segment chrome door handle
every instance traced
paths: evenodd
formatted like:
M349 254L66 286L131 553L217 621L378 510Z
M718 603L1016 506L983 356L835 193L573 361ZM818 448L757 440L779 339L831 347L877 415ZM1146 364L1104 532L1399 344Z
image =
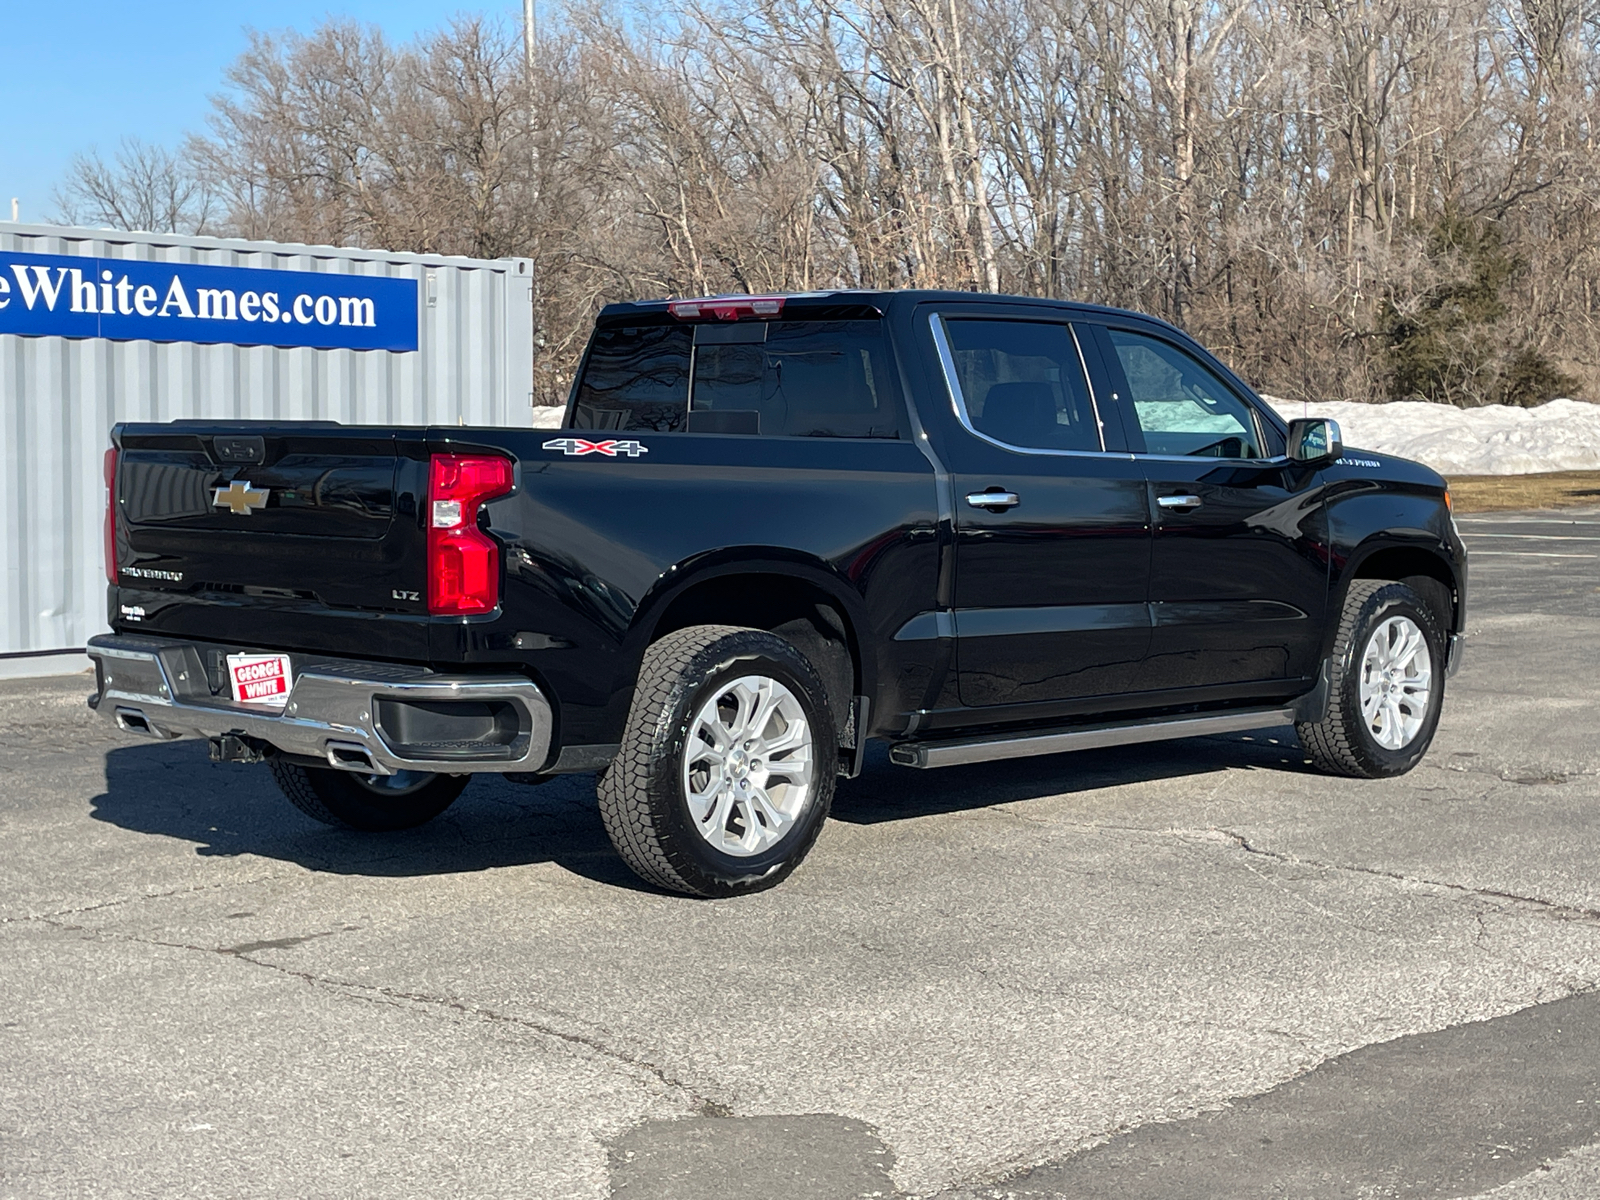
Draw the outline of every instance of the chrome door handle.
M1199 508L1202 504L1201 497L1189 494L1177 494L1179 495L1157 496L1158 506L1164 510L1184 512Z
M1020 503L1020 497L1015 492L1001 491L970 492L966 497L966 503L975 508L1003 509L1015 506Z

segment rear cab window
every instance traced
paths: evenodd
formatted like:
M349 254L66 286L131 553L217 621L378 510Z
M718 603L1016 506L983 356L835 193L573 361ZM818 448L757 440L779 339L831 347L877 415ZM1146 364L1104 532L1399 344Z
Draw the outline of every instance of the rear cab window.
M601 327L592 336L576 391L570 425L577 428L669 432L683 428L692 351L692 330L680 324Z
M576 428L664 432L730 432L777 436L860 438L899 438L899 405L881 319L787 320L683 323L668 318L662 323L606 326L596 330L574 393L570 424Z

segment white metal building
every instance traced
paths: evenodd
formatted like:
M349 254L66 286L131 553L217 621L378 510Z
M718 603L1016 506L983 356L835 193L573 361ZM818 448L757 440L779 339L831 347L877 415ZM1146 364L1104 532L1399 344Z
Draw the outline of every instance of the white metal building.
M85 640L104 629L102 457L115 422L185 419L299 419L387 425L449 424L519 426L532 425L532 264L528 259L480 260L215 239L200 239L0 222L0 677L81 670ZM367 296L381 296L377 318Z

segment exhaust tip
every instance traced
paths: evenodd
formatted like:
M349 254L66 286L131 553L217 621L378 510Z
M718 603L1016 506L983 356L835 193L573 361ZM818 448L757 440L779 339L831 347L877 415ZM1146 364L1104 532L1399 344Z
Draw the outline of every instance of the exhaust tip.
M890 761L896 765L907 767L922 767L926 765L925 753L922 747L912 744L902 744L893 745L890 750Z
M326 748L327 759L331 767L339 770L372 775L388 775L394 773L373 759L370 751L359 743L329 742Z
M147 717L139 710L118 707L115 711L115 721L119 729L125 732L141 734L148 736L158 736L151 726Z

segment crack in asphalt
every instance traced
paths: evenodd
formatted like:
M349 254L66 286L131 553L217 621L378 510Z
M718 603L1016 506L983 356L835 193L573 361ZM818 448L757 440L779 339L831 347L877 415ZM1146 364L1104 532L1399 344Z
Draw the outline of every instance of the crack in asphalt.
M1306 858L1256 845L1244 833L1214 826L1210 831L1220 835L1231 845L1249 855L1286 865L1301 866L1320 871L1343 872L1511 905L1523 905L1556 918L1590 923L1600 921L1600 909L1563 903L1536 896L1413 875L1375 867ZM1182 1024L1233 1030L1248 1036L1277 1036L1286 1038L1320 1061L1296 1073L1297 1080L1354 1051L1325 1057L1313 1041L1290 1031L1187 1020ZM1113 1126L1080 1139L1066 1157L1067 1161L1142 1130L1167 1124L1175 1118L1170 1116L1159 1121ZM1132 834L1194 842L1189 830L1088 822L1061 822L1063 827L1087 831ZM1522 786L1541 783L1563 784L1591 774L1587 771L1569 774L1513 777L1483 768L1450 766L1451 771L1479 775L1498 783ZM1549 976L1557 1001L1590 994L1595 982L1569 976L1517 959L1521 966ZM1287 894L1320 914L1356 928L1368 929L1319 907L1251 867L1257 876L1282 888ZM1499 953L1486 944L1490 934L1485 911L1472 914L1477 927L1473 947L1487 954ZM993 978L980 968L976 972L988 985L1042 996L1046 992ZM1199 1106L1198 1112L1222 1111L1252 1097L1239 1097L1215 1106ZM977 1195L965 1189L985 1186L975 1178L951 1193L964 1198ZM1547 986L1535 989L1534 1005L1552 1003ZM986 810L1017 819L1018 814L997 804ZM983 1173L991 1180L1005 1177L1005 1170Z
M1250 1037L1277 1037L1290 1042L1325 1061L1327 1056L1311 1036L1279 1028L1177 1015L1165 1018L1169 1026L1211 1032L1237 1033ZM1044 987L995 977L984 967L969 968L988 986L1002 992L1008 992L1036 999L1067 1000L1086 1007L1104 998L1095 990L1066 987ZM1090 1142L1133 1128L1120 1126L1114 1130L1091 1135ZM1204 1106L1192 1106L1198 1111Z
M1379 868L1309 859L1252 845L1246 836L1233 830L1218 828L1217 831L1247 853L1291 865L1300 865L1318 869L1361 874L1413 885L1435 887L1458 893L1528 905L1570 919L1600 922L1600 910L1506 891L1417 876Z
M38 922L51 922L58 918L75 916L141 902L193 895L239 886L249 886L257 883L268 882L284 877L284 871L240 880L231 880L164 891L125 896L80 907L39 914L22 914L0 917L0 926L17 923Z
M238 957L246 957L250 954L272 949L290 949L314 940L356 930L359 926L346 926L339 930L327 930L304 935L254 941L230 947L218 947L215 952Z
M1546 771L1542 774L1525 771L1520 774L1512 774L1508 771L1448 762L1431 764L1433 769L1460 774L1475 774L1504 783L1520 786L1564 785L1575 780L1592 778L1600 774L1600 768L1584 768L1573 771ZM1532 772L1538 772L1541 768L1532 768Z
M655 1078L660 1084L683 1097L696 1114L713 1117L734 1116L733 1107L705 1095L647 1059L612 1046L591 1035L568 1031L528 1018L476 1005L456 998L331 978L253 957L252 952L263 949L282 948L346 930L330 930L299 937L252 943L237 947L218 947L114 933L51 918L36 918L51 927L99 939L218 955L369 1003L405 1002L427 1008L445 1009L492 1024L516 1027L582 1048Z
M1214 831L1248 854L1288 865L1302 866L1317 870L1353 873L1415 886L1433 887L1460 894L1530 906L1561 918L1589 922L1600 921L1600 909L1568 904L1534 896L1413 875L1381 868L1308 858L1268 849L1251 843L1247 836L1232 829L1212 827ZM1049 822L1019 814L1006 805L987 805L984 810L1030 824L1049 824L1055 827L1087 831L1138 834L1158 839L1171 838L1193 842L1189 830L1089 822ZM1318 914L1351 927L1374 933L1382 931L1355 922L1325 909L1290 891L1292 897ZM1532 782L1567 782L1577 776L1545 777L1536 780L1504 778L1480 768L1458 768L1464 771L1496 778L1501 782L1522 785ZM1281 887L1280 882L1255 873L1265 881Z

